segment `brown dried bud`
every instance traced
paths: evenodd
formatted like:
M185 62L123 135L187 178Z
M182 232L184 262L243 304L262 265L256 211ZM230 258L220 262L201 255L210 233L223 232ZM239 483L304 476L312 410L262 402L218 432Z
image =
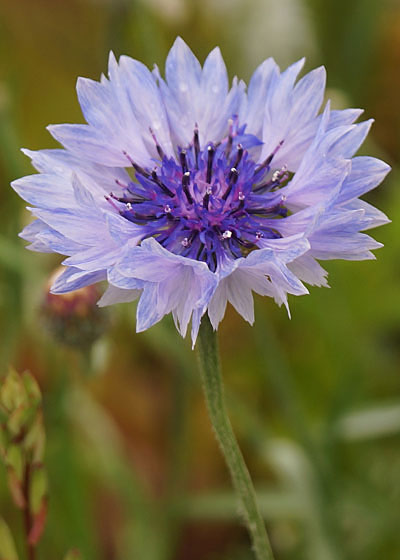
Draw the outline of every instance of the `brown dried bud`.
M55 339L69 346L87 348L106 330L109 323L107 310L100 308L96 305L101 296L101 292L95 284L64 294L51 294L49 290L57 277L63 270L60 266L49 279L46 294L42 307L42 316L47 329Z

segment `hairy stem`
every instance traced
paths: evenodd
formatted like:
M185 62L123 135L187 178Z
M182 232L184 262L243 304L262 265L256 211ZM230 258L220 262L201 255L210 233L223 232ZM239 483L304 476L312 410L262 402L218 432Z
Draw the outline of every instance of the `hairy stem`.
M212 327L207 315L202 319L197 346L204 393L211 421L213 427L232 479L233 485L239 500L244 518L251 537L255 554L257 560L274 560L264 522L258 508L255 492L251 478L233 431L226 408L219 358L217 336Z

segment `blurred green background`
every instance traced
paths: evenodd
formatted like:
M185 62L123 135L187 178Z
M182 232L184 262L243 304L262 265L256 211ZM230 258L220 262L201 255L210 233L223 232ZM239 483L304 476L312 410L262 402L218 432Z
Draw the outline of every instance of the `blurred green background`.
M38 378L44 397L50 496L49 522L40 546L41 560L56 560L74 545L90 560L251 560L248 536L240 521L228 476L209 425L190 342L179 337L169 318L142 335L134 334L134 304L115 306L101 317L89 304L65 306L79 317L67 317L54 298L45 298L49 278L62 258L27 252L17 234L30 219L23 203L8 185L13 178L34 172L18 148L56 147L45 127L48 123L83 122L73 87L78 75L97 79L106 70L109 49L161 67L177 33L187 41L202 61L213 46L220 45L230 73L248 80L255 66L271 54L283 67L306 54L308 70L323 63L328 69L328 93L335 108L364 107L366 116L377 120L362 152L387 160L394 168L384 185L366 198L389 215L393 222L373 235L386 246L377 253L377 262L327 262L331 289L312 289L309 296L291 299L292 320L269 299L256 298L256 324L252 329L230 308L220 329L222 359L232 420L257 487L261 506L278 560L395 560L400 558L400 182L398 166L400 154L400 3L396 0L94 0L0 0L0 375L12 364L20 371L27 368ZM4 467L0 465L0 512L12 528L23 556L20 514L14 510L6 488ZM93 345L70 346L95 330L104 332Z

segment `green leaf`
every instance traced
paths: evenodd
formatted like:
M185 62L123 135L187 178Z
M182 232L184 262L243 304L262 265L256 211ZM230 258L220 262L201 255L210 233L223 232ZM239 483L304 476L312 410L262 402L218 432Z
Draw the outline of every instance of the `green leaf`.
M0 560L18 560L18 557L14 541L8 526L0 516Z

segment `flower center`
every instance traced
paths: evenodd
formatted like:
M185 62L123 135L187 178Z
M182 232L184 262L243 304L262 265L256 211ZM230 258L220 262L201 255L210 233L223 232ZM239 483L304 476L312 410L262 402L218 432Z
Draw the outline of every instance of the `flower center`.
M280 238L278 219L288 215L283 196L277 191L288 182L289 174L285 167L272 172L271 165L275 154L282 144L282 141L263 163L258 164L251 159L249 152L243 146L249 136L244 134L244 127L235 131L231 124L229 135L218 144L209 143L201 149L197 127L192 142L186 149L178 149L177 158L167 158L155 139L160 160L152 170L140 167L126 154L135 172L135 181L124 184L117 182L123 190L121 197L112 193L107 198L120 214L143 229L143 238L153 237L164 247L173 253L206 262L213 272L226 258L233 259L245 256L249 252L262 246L263 239Z

